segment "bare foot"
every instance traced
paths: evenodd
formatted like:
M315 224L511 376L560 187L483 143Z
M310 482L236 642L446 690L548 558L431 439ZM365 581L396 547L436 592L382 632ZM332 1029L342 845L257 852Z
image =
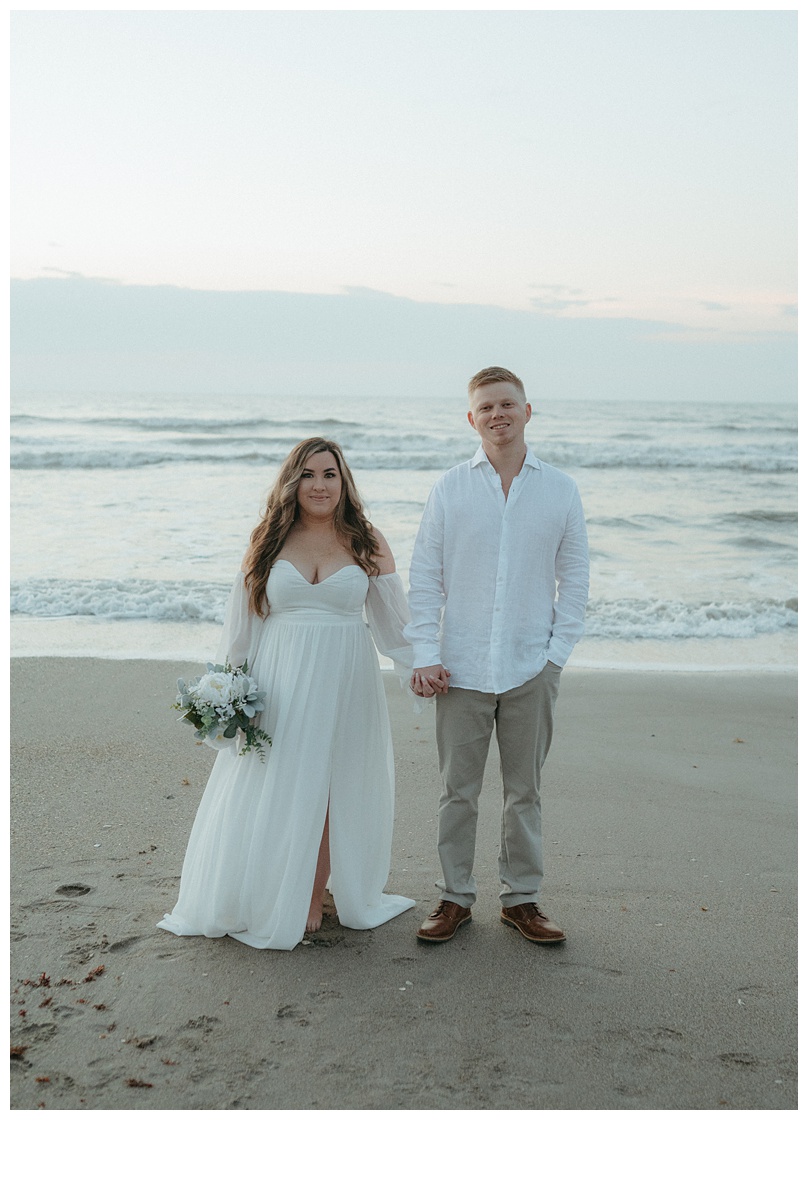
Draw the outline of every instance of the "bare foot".
M310 933L319 930L322 924L323 910L323 897L321 896L319 900L312 898L312 900L306 924L306 932Z

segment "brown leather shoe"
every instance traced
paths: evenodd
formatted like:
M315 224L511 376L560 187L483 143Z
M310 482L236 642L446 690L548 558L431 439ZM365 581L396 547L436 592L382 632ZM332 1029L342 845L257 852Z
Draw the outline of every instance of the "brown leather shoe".
M416 935L418 939L430 942L444 942L450 940L461 925L471 920L471 909L463 907L453 902L442 900L419 929Z
M547 943L559 943L565 941L566 935L561 929L550 921L545 914L540 911L535 903L531 902L502 909L501 920L504 924L514 927L527 939L534 942Z

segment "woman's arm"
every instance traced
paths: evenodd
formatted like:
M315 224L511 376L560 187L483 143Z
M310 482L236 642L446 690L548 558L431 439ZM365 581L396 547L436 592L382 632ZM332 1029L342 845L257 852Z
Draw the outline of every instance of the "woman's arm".
M223 664L228 661L231 666L240 666L246 661L250 660L256 638L262 619L252 612L249 607L249 594L245 584L245 576L243 567L237 574L227 602L217 655L217 662Z
M394 557L387 541L384 536L378 528L373 527L373 533L379 547L379 552L375 557L375 562L379 569L379 575L385 575L395 573L396 567Z

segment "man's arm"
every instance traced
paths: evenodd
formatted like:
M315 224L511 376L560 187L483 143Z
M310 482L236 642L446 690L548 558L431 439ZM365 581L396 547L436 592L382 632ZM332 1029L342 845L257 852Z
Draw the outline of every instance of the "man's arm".
M426 504L413 550L409 573L409 596L410 620L403 633L414 649L414 666L411 687L419 695L428 696L448 690L448 673L440 664L440 617L445 601L443 574L443 508L439 482L432 490Z
M577 486L567 516L566 527L556 554L555 567L557 594L554 606L553 624L548 650L548 658L561 668L565 665L576 643L583 634L585 614L589 587L589 554L585 518Z

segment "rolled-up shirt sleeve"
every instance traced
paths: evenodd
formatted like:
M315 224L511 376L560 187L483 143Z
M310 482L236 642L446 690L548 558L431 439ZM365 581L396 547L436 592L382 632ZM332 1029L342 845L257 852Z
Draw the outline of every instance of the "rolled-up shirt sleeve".
M413 670L441 662L440 628L442 612L445 602L443 563L444 543L444 513L439 481L433 488L426 505L413 550L409 572L409 597L410 620L404 629L404 635L413 647Z
M548 658L561 668L565 665L574 647L584 632L585 616L589 586L589 550L585 519L579 492L576 486L568 511L565 530L555 556L556 596L554 605L552 630L548 648Z

